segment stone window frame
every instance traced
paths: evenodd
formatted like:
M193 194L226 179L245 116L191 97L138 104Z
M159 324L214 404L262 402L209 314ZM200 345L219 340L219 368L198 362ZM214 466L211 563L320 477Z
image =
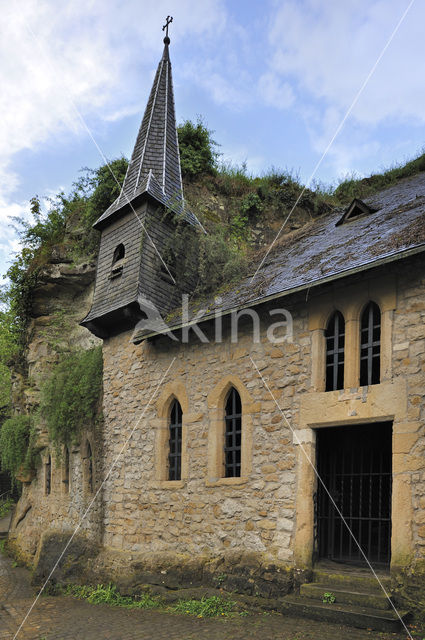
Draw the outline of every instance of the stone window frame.
M86 435L84 436L80 451L81 451L82 470L83 490L85 495L90 496L94 495L96 491L96 470L95 457L94 450L95 452L94 444L91 437ZM88 443L90 446L92 457L92 475L91 490L89 487L89 464Z
M260 403L255 403L242 380L237 375L228 375L217 384L209 394L207 400L209 413L208 451L206 487L242 485L247 483L252 470L253 442L253 415L260 410ZM229 391L233 386L240 395L242 407L241 469L241 476L224 478L224 444L225 422L225 406Z
M392 329L393 313L396 306L396 292L395 283L389 279L378 279L346 287L342 290L335 289L332 293L323 295L318 303L312 302L309 317L309 328L312 338L312 386L315 391L322 392L326 390L326 343L324 334L329 319L335 311L340 311L345 318L345 350L344 373L344 389L360 388L360 329L362 313L369 302L375 302L381 310L381 344L380 383L391 379L392 371ZM344 390L337 390L329 393L342 393Z
M156 404L156 416L151 423L154 429L155 435L155 443L154 447L155 455L155 477L154 484L157 488L170 489L175 489L184 487L188 477L187 428L188 423L191 418L189 411L189 399L184 384L180 381L172 381L164 386L163 390ZM181 476L180 480L168 480L168 453L169 431L169 421L171 408L175 399L179 402L182 410L182 439L181 462Z

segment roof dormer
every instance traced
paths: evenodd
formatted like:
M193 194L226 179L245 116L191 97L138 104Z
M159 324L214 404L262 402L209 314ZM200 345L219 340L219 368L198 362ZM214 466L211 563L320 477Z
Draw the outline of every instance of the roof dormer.
M335 225L338 226L350 222L355 219L368 215L377 211L378 210L368 205L358 198L354 198L352 202L345 212L343 216Z

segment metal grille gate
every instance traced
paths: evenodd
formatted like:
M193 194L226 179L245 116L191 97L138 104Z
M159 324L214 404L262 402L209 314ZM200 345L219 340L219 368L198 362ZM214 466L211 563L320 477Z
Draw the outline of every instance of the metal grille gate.
M328 428L317 430L318 472L328 490L369 561L381 565L388 565L390 561L392 463L392 423L381 423L361 426ZM364 560L360 551L323 487L319 482L316 504L317 550L319 557L356 564L363 564Z

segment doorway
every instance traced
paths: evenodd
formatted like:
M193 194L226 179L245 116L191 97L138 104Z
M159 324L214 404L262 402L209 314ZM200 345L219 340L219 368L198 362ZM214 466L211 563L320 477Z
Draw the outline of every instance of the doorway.
M366 564L361 552L349 531L348 526L369 561L375 565L388 566L390 562L392 465L392 422L317 429L317 466L319 475L326 488L318 481L316 505L316 555L320 559L326 559L360 566ZM335 503L340 512L335 507Z

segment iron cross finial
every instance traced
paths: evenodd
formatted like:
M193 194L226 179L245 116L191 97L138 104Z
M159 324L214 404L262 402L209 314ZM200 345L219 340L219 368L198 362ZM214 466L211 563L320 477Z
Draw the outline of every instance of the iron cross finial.
M166 30L166 34L164 40L164 41L167 40L169 44L169 40L168 31L169 24L171 24L173 20L173 17L171 16L167 16L165 25L162 28L163 31Z

